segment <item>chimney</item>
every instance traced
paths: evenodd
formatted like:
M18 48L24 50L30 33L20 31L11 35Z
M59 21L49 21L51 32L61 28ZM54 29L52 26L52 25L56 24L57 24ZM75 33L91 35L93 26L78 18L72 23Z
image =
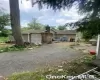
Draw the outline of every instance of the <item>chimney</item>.
M45 33L46 32L50 33L50 26L48 25L44 28L46 29Z

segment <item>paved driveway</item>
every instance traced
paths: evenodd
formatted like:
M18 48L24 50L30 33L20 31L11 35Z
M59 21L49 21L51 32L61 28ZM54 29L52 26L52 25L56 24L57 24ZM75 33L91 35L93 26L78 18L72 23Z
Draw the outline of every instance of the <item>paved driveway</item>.
M7 76L15 72L28 71L33 71L39 68L42 68L48 66L53 66L60 65L61 63L61 62L74 59L83 55L83 54L76 51L68 48L68 43L52 43L54 44L44 45L42 47L34 49L35 50L24 51L18 52L14 52L4 53L0 54L0 74L6 76Z

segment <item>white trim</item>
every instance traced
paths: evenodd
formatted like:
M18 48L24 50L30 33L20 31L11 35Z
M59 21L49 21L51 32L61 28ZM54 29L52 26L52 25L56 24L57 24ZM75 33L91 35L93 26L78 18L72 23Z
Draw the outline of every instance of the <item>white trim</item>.
M28 35L28 42L30 42L29 36L29 32Z

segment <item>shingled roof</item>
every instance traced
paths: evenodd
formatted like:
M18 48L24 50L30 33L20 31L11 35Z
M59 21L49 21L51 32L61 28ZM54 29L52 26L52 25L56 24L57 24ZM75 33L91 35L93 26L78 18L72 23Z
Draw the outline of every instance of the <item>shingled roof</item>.
M56 30L56 33L59 34L76 34L76 30Z
M53 30L55 31L51 30L51 33L62 34L76 34L76 30ZM22 34L29 34L31 33L38 34L46 31L44 30L31 30L33 29L30 30L22 31Z
M28 30L22 31L22 34L29 34L31 33L38 34L46 31L42 30L35 30L32 29Z

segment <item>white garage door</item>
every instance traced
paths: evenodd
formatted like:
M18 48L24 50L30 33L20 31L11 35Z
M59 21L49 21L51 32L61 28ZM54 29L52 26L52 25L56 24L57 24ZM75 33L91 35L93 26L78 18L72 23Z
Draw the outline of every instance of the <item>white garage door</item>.
M37 44L41 44L42 39L41 34L31 34L31 43Z

